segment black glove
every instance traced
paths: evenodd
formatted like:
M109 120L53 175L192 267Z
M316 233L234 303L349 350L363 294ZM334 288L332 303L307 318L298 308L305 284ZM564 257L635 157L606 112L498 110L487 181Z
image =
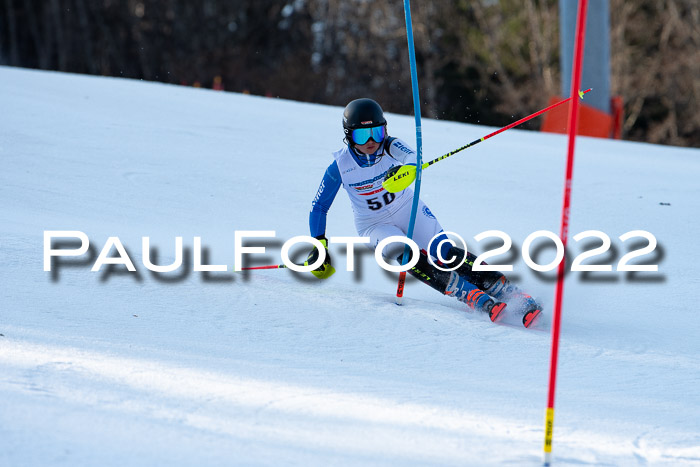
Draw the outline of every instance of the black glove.
M392 178L396 172L400 170L402 166L403 165L399 165L399 166L392 167L392 168L388 170L386 176L385 174L384 181L385 181Z

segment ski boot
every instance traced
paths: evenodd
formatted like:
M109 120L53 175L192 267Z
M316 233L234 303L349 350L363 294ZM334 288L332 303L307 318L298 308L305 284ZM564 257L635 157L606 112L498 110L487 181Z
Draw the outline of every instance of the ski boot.
M453 296L460 301L465 303L471 308L475 310L487 313L492 322L497 322L506 306L506 303L496 301L486 293L464 279L454 272L451 274L449 282L445 290L445 295Z
M515 313L521 315L524 327L529 327L537 316L541 313L542 307L530 296L523 292L514 285L508 281L502 273L495 271L473 271L474 261L478 258L473 254L457 247L452 247L448 256L457 258L461 261L465 258L456 271L462 278L484 291L496 301L507 302L510 308L515 308ZM453 262L445 265L451 267L457 265ZM480 264L487 264L483 262Z
M540 314L542 310L542 306L533 298L508 281L502 274L491 286L486 289L488 293L494 297L511 303L514 307L516 313L522 315L522 321L524 326L528 328Z

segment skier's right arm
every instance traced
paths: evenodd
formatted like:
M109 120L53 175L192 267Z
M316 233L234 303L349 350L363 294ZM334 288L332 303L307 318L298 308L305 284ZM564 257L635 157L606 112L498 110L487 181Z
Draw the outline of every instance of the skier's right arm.
M312 207L309 218L310 232L311 236L320 240L325 249L326 258L322 265L311 273L319 279L325 279L331 276L336 270L332 267L330 256L328 252L328 241L325 236L327 212L332 204L342 183L339 170L335 161L327 168L316 195L312 203ZM318 257L319 252L314 248L307 259L305 266L315 262Z
M337 163L334 161L327 169L325 173L313 202L309 218L310 235L313 237L325 237L327 213L335 198L342 182Z

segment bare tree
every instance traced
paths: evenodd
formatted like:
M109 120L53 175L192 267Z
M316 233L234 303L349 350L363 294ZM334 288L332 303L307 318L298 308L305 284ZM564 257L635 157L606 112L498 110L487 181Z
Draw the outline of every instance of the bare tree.
M216 77L228 90L340 105L365 95L382 101L390 112L409 113L413 111L404 14L401 2L370 2L366 0L198 0L1 0L0 5L0 58L13 65L211 86ZM422 112L428 117L501 126L540 108L559 91L558 0L433 0L429 2L413 2L413 23ZM625 137L636 140L700 147L700 4L695 0L611 0L611 90L625 102Z

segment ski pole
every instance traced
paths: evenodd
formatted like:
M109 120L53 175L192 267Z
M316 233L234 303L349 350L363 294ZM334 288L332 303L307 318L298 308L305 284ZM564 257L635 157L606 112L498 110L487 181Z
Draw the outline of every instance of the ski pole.
M490 138L498 134L521 124L546 112L573 99L574 95L568 98L547 107L506 126L472 142L426 163L422 164L422 170L438 162ZM409 186L414 180L416 176L416 166L410 165L404 165L390 178L383 182L384 189L393 193L403 190ZM583 95L592 90L592 87L586 90L578 92L579 97L583 100Z
M283 264L279 265L271 265L252 267L245 267L239 268L242 270L250 270L271 269L276 269L287 268L287 266Z

